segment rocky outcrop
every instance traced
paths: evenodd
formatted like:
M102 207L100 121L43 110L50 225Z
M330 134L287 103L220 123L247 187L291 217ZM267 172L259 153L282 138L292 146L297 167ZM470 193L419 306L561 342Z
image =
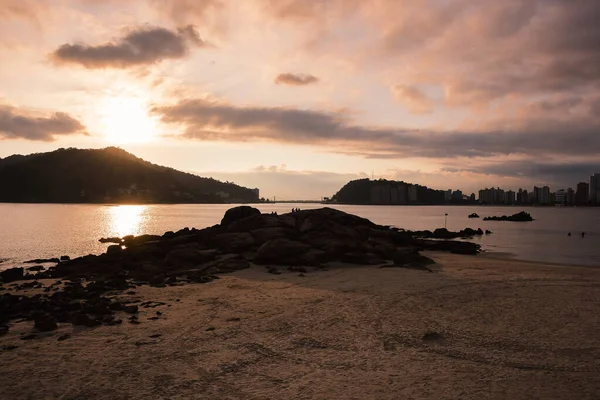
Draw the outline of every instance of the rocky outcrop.
M24 276L24 269L21 267L15 267L17 268L13 268L6 270L0 272L0 279L2 282L7 283L15 281L22 280Z
M529 213L528 213L524 211L519 212L519 213L508 216L504 215L500 217L496 216L492 216L486 217L483 218L484 221L501 221L524 222L529 222L534 220Z
M473 213L469 215L468 218L480 218L480 217L477 213Z
M66 322L88 327L121 323L115 313L126 312L135 314L130 319L130 323L141 323L135 316L138 307L111 300L108 296L115 291L126 291L135 286L146 284L157 287L190 283L199 284L218 279L217 275L250 267L252 263L266 266L268 272L279 275L287 267L292 271L304 274L322 267L324 263L331 261L355 264L390 265L409 268L424 267L432 261L420 254L420 250L437 250L465 254L477 254L479 246L471 242L433 239L461 237L484 233L480 230L466 229L457 233L444 230L437 230L424 237L411 232L379 225L365 219L333 209L301 210L281 215L262 214L252 207L242 206L227 210L221 224L203 229L186 228L160 236L152 235L128 236L109 246L105 254L85 256L63 261L34 275L23 276L23 269L2 271L3 282L26 278L32 279L57 278L66 282L66 286L29 297L6 294L0 297L0 324L19 317L33 320L38 330L53 328L51 320L58 324ZM26 288L44 288L37 280Z

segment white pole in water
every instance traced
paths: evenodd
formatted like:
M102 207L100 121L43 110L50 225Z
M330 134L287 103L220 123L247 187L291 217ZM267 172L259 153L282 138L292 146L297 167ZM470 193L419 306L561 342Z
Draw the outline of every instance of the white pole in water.
M445 223L444 227L446 230L447 224L447 219L448 213L445 213Z

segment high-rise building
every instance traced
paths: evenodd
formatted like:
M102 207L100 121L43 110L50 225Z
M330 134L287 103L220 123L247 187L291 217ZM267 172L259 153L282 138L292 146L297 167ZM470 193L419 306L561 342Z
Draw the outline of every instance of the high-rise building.
M594 204L600 204L600 173L596 173L590 177L589 192L589 201Z
M534 198L533 203L540 204L550 204L550 188L547 186L540 187L534 186L533 195L534 193Z
M452 191L453 190L449 189L445 191L444 192L444 201L446 202L450 202L452 198Z
M510 190L506 192L505 201L506 204L514 204L516 200L516 194L514 191Z
M563 205L567 203L567 191L563 190L565 189L559 189L555 194L555 203L558 204L563 204Z
M574 204L575 194L574 190L572 188L568 188L567 191L567 195L566 202L568 205L572 205Z
M588 203L589 197L589 184L585 182L581 182L577 184L577 187L575 195L575 204L578 205L584 205Z

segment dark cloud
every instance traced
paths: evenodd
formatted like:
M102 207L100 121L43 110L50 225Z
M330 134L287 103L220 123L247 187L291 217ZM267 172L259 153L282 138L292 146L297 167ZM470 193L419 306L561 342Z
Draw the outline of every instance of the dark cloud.
M584 182L589 181L590 175L600 172L600 162L596 161L576 162L537 162L530 160L521 160L517 161L508 161L493 163L486 163L478 165L455 167L446 167L441 169L442 172L448 172L452 173L463 172L490 175L498 178L513 178L526 181L538 185L545 184L549 184L558 190L559 186L566 188L570 187L574 188L578 182Z
M203 46L204 42L192 25L172 31L159 27L144 27L132 30L123 37L115 41L98 45L76 44L64 44L54 51L51 56L55 62L65 64L78 64L90 69L97 68L126 68L139 65L146 65L156 63L166 59L179 59L185 57L189 52L190 46Z
M153 113L161 117L164 123L181 125L185 130L181 138L201 140L245 141L262 140L287 143L330 146L340 152L358 153L364 156L389 158L414 157L452 158L457 157L488 157L513 154L529 154L600 155L600 124L573 126L567 121L543 119L519 125L506 123L497 129L445 132L430 130L416 130L361 126L353 124L347 114L278 107L240 107L230 104L202 99L188 99L171 106L161 106L153 108Z
M5 139L21 139L43 141L51 141L55 140L55 136L81 133L85 133L85 127L77 120L65 113L57 112L47 116L37 116L28 111L5 105L0 105L0 140Z
M282 84L298 86L313 84L318 82L320 80L316 77L311 75L306 74L302 74L282 73L277 76L275 80L275 84Z

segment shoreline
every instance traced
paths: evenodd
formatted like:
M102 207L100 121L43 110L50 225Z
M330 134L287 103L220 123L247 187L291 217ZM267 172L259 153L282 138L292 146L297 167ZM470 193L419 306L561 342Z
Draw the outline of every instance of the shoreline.
M436 261L430 271L341 264L302 274L285 270L279 275L268 274L263 267L254 265L205 284L155 288L144 285L117 296L142 304L147 301L160 302L154 307L139 307L138 324L82 328L60 323L58 330L34 340L18 340L30 331L31 321L18 322L7 335L0 336L0 358L4 367L1 399L53 398L136 399L156 398L309 399L367 398L398 399L513 398L594 399L600 389L600 351L596 334L600 326L600 270L436 252L425 252Z

